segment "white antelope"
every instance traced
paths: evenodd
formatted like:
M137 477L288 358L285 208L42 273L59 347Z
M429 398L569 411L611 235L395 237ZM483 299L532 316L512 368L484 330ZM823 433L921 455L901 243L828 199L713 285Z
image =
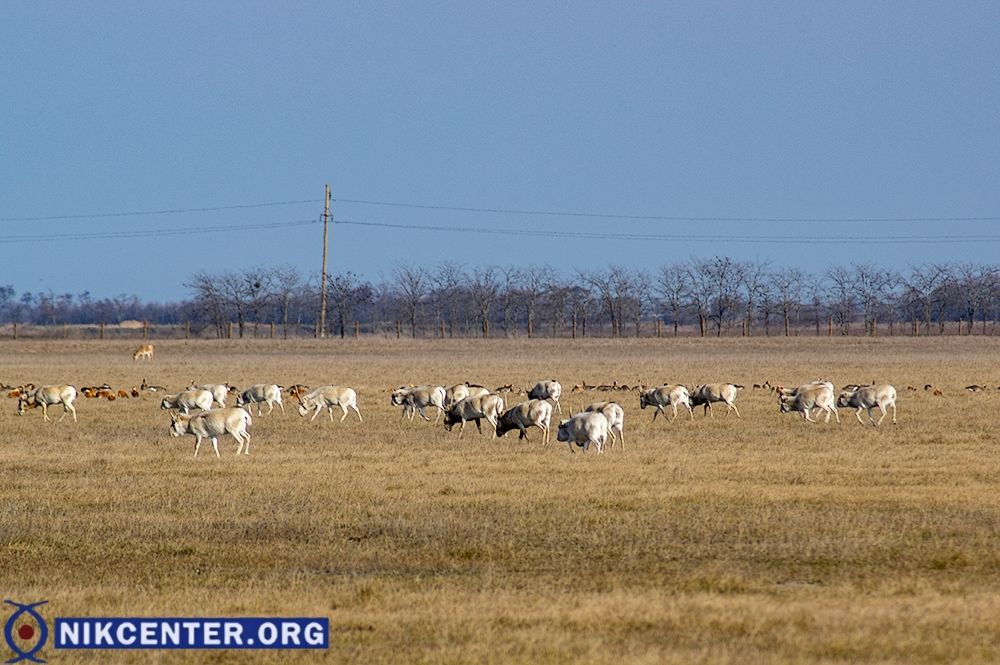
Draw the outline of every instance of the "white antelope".
M664 407L670 405L672 412L671 422L676 419L679 405L684 407L689 411L689 415L693 420L693 409L689 391L684 385L665 385L640 393L640 408L644 409L648 406L654 407L653 422L661 412L666 417Z
M467 382L455 385L447 389L445 395L445 399L443 405L446 409L462 399L469 397L484 396L490 394L490 390L482 386L474 385Z
M540 400L552 400L559 414L561 414L561 407L559 401L561 394L561 384L555 380L544 380L536 383L534 387L527 391L527 396L529 400L533 399Z
M717 383L715 384L703 384L690 391L690 401L692 408L700 405L704 405L704 412L707 416L710 412L714 418L714 411L711 403L722 402L727 405L726 417L734 410L737 417L742 418L734 403L739 391L743 386L727 383Z
M327 409L331 422L334 420L333 409L337 405L344 411L340 422L344 421L348 414L348 409L352 409L358 417L360 422L364 422L357 405L357 395L355 390L347 387L329 385L316 388L303 395L299 399L298 413L302 416L306 416L310 410L314 412L309 422L314 420L323 408Z
M895 388L888 384L877 384L866 386L862 386L852 391L842 391L837 400L837 407L856 407L856 416L860 424L864 424L861 415L862 410L867 410L869 421L875 426L879 426L886 416L888 408L892 407L892 423L896 425L896 401L897 393ZM881 416L877 422L873 418L873 409L877 406L881 411Z
M281 395L281 387L275 384L256 384L251 386L246 390L236 395L236 406L244 407L249 411L252 405L256 404L259 416L262 415L260 404L265 402L269 407L268 414L272 413L274 404L278 404L282 414L284 415L284 410Z
M436 408L437 412L434 422L436 423L444 412L444 404L446 397L446 389L441 386L419 386L407 388L399 388L392 391L390 400L393 405L402 407L402 414L404 418L408 416L412 422L417 412L425 421L431 421L424 410L430 406Z
M460 436L464 431L465 423L470 420L475 421L478 431L482 434L481 419L485 418L496 431L499 419L505 408L504 400L500 395L488 394L481 396L470 396L462 399L455 403L445 412L443 423L446 430L451 431L454 425L460 423Z
M587 406L584 411L587 412L598 412L603 414L608 422L608 429L611 439L611 446L612 448L616 440L616 433L623 451L624 449L624 410L622 406L615 402L596 402Z
M779 394L779 405L782 413L791 412L800 412L805 420L809 422L817 422L810 417L810 411L815 408L817 413L825 411L826 415L825 423L829 422L830 414L834 415L838 424L840 424L839 414L836 407L833 384L829 382L815 382L798 387L789 393Z
M207 390L201 389L191 389L177 394L165 396L161 403L161 409L179 409L182 413L187 414L193 409L211 410L214 399L212 393Z
M220 457L218 447L218 437L226 433L230 434L238 443L237 456L241 453L249 455L249 444L250 436L246 428L252 423L251 415L243 408L230 408L212 410L189 415L171 413L170 434L175 437L190 434L196 437L195 451L194 455L197 456L203 438L210 438L216 456Z
M574 415L569 419L560 423L557 434L557 440L567 443L571 452L575 452L573 448L574 442L586 452L592 443L596 446L598 454L603 453L604 447L609 431L609 424L607 418L600 412L585 412Z
M552 405L547 401L532 399L514 406L502 414L498 421L496 429L496 437L502 437L507 432L514 429L519 429L519 439L527 439L527 427L538 427L543 432L543 446L548 444L550 432L550 423L552 412Z
M154 346L151 344L141 344L134 352L132 356L134 362L140 359L151 360L153 359L154 351Z
M228 383L220 384L207 384L197 385L192 381L191 386L186 389L189 391L199 389L206 390L212 393L214 403L218 404L221 409L226 407L225 403L228 396L230 387Z
M28 406L42 408L44 422L49 420L47 413L47 407L59 404L63 406L63 413L59 420L60 422L68 412L72 413L74 422L77 422L76 410L73 404L77 396L77 391L75 387L70 385L44 385L32 390L25 391L18 396L17 415L24 415Z

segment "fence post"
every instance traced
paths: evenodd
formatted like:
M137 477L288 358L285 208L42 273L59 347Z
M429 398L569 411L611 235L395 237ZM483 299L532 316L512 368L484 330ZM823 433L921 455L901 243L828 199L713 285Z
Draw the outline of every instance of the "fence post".
M833 316L830 316L828 322L828 336L831 337L833 336Z
M101 321L99 331L100 329L99 338L104 341L105 335L105 323Z
M187 321L185 327L185 339L189 339L190 337L190 321Z
M18 339L17 322L13 322L13 339L16 340Z
M63 338L66 339L68 338L68 326L65 322L63 325Z
M398 319L396 322L396 338L399 339L401 335L401 323Z
M359 338L360 334L360 325L358 321L355 321L355 338Z

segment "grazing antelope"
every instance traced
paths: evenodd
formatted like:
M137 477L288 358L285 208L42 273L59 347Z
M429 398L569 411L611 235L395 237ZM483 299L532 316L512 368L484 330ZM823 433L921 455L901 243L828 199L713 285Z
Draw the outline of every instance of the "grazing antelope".
M446 393L444 386L412 386L408 388L404 387L392 390L390 398L391 405L402 406L403 418L408 417L412 422L417 412L425 421L431 421L424 410L430 406L436 408L437 412L434 422L436 423L444 413L444 404Z
M984 385L978 385L974 384L966 387L965 386L965 390L972 392L981 392L987 390L987 387Z
M944 395L943 391L940 389L934 389L933 391L933 395L935 396L939 396L939 397Z
M281 394L281 387L276 384L256 384L251 386L246 390L236 396L236 405L240 407L246 407L248 411L253 404L257 404L258 416L262 415L260 404L265 402L269 407L269 414L273 412L273 406L276 402L284 416L284 411Z
M561 394L562 388L560 383L554 379L540 381L533 387L527 391L527 396L529 400L535 399L540 400L551 400L559 413L561 414L561 407L559 401Z
M503 394L513 392L514 388L512 384L509 383L502 386L497 387L493 392L497 394Z
M132 355L134 362L140 359L143 359L153 361L154 347L152 344L142 344L136 349Z
M124 399L128 399L129 397L129 393L123 389L119 389L117 395L119 398Z
M485 418L496 431L498 421L505 409L504 399L499 395L487 394L467 397L456 402L445 412L443 423L445 430L452 431L454 424L460 424L460 437L464 431L465 423L470 420L476 423L477 431L482 434L481 419Z
M677 416L678 404L688 409L691 419L693 419L693 408L688 390L685 386L665 384L657 388L653 388L640 394L640 408L644 409L648 406L654 407L653 422L661 412L666 417L664 407L670 405L672 412L671 423Z
M835 401L833 384L828 382L814 382L802 386L786 394L779 394L779 405L781 413L794 412L800 412L805 420L812 423L817 422L810 417L810 412L813 408L826 412L826 423L828 423L831 414L835 415L838 425L840 420Z
M360 422L364 422L357 405L357 396L356 391L350 388L329 385L316 388L298 398L299 402L298 412L302 416L306 416L311 409L314 413L310 419L311 423L324 407L328 411L332 423L334 419L333 412L333 406L339 406L343 412L340 422L344 421L348 414L348 409L352 409L358 417Z
M206 411L211 409L214 399L213 395L210 391L201 389L193 389L172 395L166 395L161 402L161 409L165 410L170 409L179 409L182 413L187 414L194 408L201 409Z
M41 407L44 421L49 421L47 414L47 407L59 404L63 406L63 413L59 420L65 418L67 412L72 413L74 422L77 422L77 414L73 404L77 396L77 391L75 387L70 385L43 385L29 391L25 391L18 397L17 414L23 417L27 407Z
M220 408L225 408L230 386L226 383L222 384L210 384L196 385L193 380L187 389L188 391L201 389L209 391L213 397L213 402L218 404Z
M548 444L552 411L552 406L548 401L532 399L516 405L503 413L499 419L496 429L496 437L503 437L509 430L519 429L519 439L527 439L527 427L538 427L543 433L543 446Z
M574 443L580 447L586 452L592 443L596 446L598 454L602 454L609 430L609 422L602 412L585 412L573 415L570 419L560 422L557 433L557 441L566 442L571 452L576 452L573 448Z
M714 418L714 411L712 407L713 402L724 402L727 406L726 418L734 410L739 419L741 416L734 402L742 386L736 384L722 383L715 384L703 384L690 391L690 401L692 408L703 404L705 416L711 413Z
M249 455L249 444L250 436L246 428L253 423L251 416L246 410L239 408L226 408L207 411L191 415L177 414L171 413L170 435L176 437L188 434L196 436L195 452L193 456L197 456L203 438L210 438L216 456L220 457L218 447L218 437L226 433L230 434L238 443L237 456L241 453Z
M624 451L624 410L621 405L615 402L596 402L587 406L583 412L595 412L602 413L608 421L608 431L610 435L612 449L616 439L616 433L622 449Z
M837 407L853 407L857 409L856 416L860 424L864 425L860 415L862 410L867 410L869 421L875 426L879 426L886 416L888 407L892 407L892 423L896 425L896 390L893 386L885 384L858 387L855 391L843 391L837 399ZM873 419L872 412L876 405L883 413L877 422Z

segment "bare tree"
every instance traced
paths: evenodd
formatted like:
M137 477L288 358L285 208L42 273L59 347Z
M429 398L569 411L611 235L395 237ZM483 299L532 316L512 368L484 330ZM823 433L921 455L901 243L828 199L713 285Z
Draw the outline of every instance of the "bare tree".
M689 291L689 278L688 271L683 264L670 264L659 269L653 288L655 292L659 297L662 309L670 314L670 323L672 323L674 337L678 336L680 319L686 303L687 295Z
M460 287L468 280L462 265L451 261L442 261L430 276L432 287L432 293L437 319L437 325L443 329L446 324L449 338L454 336L454 325L460 303Z
M703 292L708 297L707 306L707 319L711 321L715 327L717 337L721 337L723 328L731 329L740 301L739 296L745 277L745 265L728 257L716 257L709 259L697 259L692 262L691 273L693 289Z
M426 299L429 279L427 273L423 268L405 264L398 264L393 272L395 286L399 293L400 302L405 317L411 328L411 337L416 338L418 314Z
M782 317L784 336L789 336L791 314L800 307L803 295L803 288L806 278L805 274L800 268L793 268L788 270L780 270L771 273L770 278L777 308Z
M470 292L477 311L483 338L488 338L490 330L490 315L493 304L497 297L500 288L500 284L495 267L490 266L483 268L476 268L469 284Z
M354 309L360 305L370 302L373 298L373 288L368 284L361 281L352 271L330 276L328 289L329 297L328 302L334 311L339 330L339 336L343 339L346 333L346 327Z
M746 310L745 321L745 334L751 337L754 312L760 305L762 301L770 295L767 291L767 275L769 267L769 262L754 261L738 264L742 277L739 281L739 286L742 291ZM769 314L768 307L764 306L765 317Z
M534 334L534 324L539 304L548 292L549 270L537 266L529 266L520 272L520 290L525 313L526 330L528 338L532 338Z
M298 270L292 266L278 266L273 271L274 295L280 308L283 338L288 338L288 328L289 314L293 296L301 285L301 276Z
M221 338L225 336L225 326L227 318L225 299L221 289L218 284L218 278L203 272L199 272L192 276L191 280L183 285L193 292L194 299L200 309L212 322L216 329L217 337Z
M622 337L622 323L634 308L639 307L638 298L638 286L640 282L640 275L635 271L618 265L614 265L605 270L596 270L578 273L580 280L592 288L603 306L605 313L609 316L612 328L612 337Z
M515 323L515 309L519 294L519 286L521 279L521 272L519 268L512 266L498 268L499 294L502 326L505 337L509 337L514 331Z
M983 312L983 328L985 333L986 321L985 315L996 281L997 269L991 266L969 263L965 263L956 266L956 274L960 283L960 299L963 310L963 318L966 322L967 334L973 334L973 325L979 313Z
M923 324L925 334L929 334L935 295L938 290L948 279L950 275L950 268L945 264L923 264L918 266L912 266L907 277L903 280L909 296L919 308Z
M870 263L853 264L852 271L854 273L853 288L857 293L861 303L865 333L869 335L875 335L876 313L880 306L890 297L897 281L895 274L887 269L879 268Z

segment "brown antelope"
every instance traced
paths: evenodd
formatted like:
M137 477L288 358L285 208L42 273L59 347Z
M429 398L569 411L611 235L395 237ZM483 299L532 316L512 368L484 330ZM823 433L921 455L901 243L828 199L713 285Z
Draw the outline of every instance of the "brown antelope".
M154 346L151 344L142 344L133 352L132 356L134 362L140 359L153 360L154 350Z

